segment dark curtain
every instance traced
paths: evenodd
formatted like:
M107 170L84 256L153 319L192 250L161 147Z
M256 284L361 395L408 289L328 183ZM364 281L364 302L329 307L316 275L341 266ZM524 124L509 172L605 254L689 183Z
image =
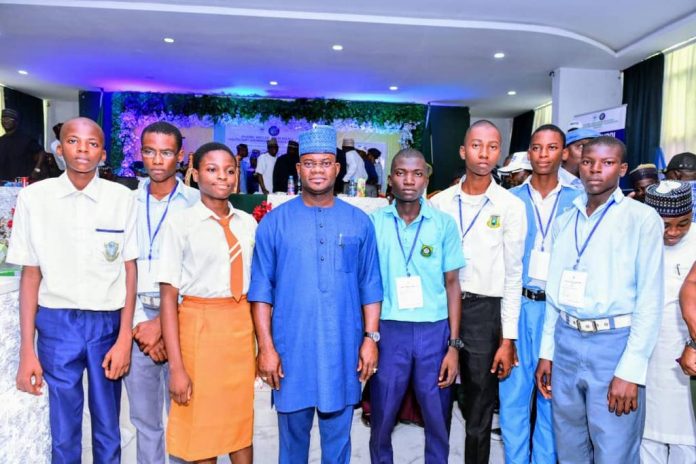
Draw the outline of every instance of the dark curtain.
M99 123L103 130L105 138L104 145L107 151L107 163L109 165L111 144L112 116L112 97L113 93L109 92L80 91L79 94L79 113L81 117L87 117ZM100 96L101 98L101 109L100 106Z
M527 151L530 143L534 119L534 110L529 111L517 116L513 119L513 123L509 153L510 154L521 151Z
M428 190L430 192L447 188L451 183L454 176L459 172L463 173L464 163L459 154L459 149L462 144L465 133L470 124L469 107L429 106L427 126L424 131L422 146L424 155L433 168L433 173L430 179Z
M627 107L625 134L628 156L629 170L642 163L653 163L660 144L664 62L664 55L660 53L623 71L624 75L623 94L623 102Z
M41 146L45 146L44 139L44 114L43 101L36 97L29 95L17 90L5 87L4 90L4 102L5 108L13 109L19 112L21 118L19 126L19 131L30 136L38 142Z

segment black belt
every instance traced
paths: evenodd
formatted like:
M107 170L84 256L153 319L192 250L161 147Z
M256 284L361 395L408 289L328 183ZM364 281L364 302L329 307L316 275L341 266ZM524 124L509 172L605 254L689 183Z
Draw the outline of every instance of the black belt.
M462 292L462 299L477 299L488 298L488 296L477 294L469 292Z
M546 300L546 296L545 291L541 290L537 291L534 291L523 287L522 291L522 295L530 300L535 301L544 301Z

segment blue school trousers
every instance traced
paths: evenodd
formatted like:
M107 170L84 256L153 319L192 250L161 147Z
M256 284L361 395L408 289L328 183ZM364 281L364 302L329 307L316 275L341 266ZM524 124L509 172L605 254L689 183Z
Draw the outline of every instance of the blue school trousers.
M645 419L645 387L638 386L638 409L627 415L618 416L608 410L608 387L614 376L614 372L625 349L630 332L630 327L590 333L578 331L559 318L554 332L555 348L552 370L552 393L553 421L559 463L631 464L640 462L639 453Z
M519 366L513 368L510 376L499 383L500 413L500 423L504 445L505 462L509 464L556 464L556 458L552 420L551 401L544 398L537 390L535 384L535 373L538 361L546 307L545 301L534 301L522 296L522 302L519 323L518 337L516 344ZM531 417L532 402L536 402L536 417L533 429L532 448L530 453Z
M91 414L93 462L103 464L119 464L121 455L119 421L121 394L121 380L107 380L102 364L105 356L115 343L119 332L121 311L98 311L46 308L39 306L36 316L37 342L37 351L49 392L49 409L52 443L52 464L72 464L81 462L82 420L84 400L83 383L83 372L87 369L89 410Z

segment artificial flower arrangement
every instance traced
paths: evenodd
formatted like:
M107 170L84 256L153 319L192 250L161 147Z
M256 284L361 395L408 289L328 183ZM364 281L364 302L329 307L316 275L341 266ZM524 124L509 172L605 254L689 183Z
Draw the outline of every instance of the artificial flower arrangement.
M256 219L257 223L261 221L264 216L270 211L272 210L272 204L264 200L258 205L253 209L252 216Z

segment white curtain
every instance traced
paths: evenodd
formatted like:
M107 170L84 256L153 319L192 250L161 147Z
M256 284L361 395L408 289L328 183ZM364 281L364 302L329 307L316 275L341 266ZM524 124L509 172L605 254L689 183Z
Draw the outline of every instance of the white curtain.
M665 155L666 163L674 155L685 151L696 152L696 43L665 54L665 66L663 86L662 122L661 131L661 146Z
M542 125L548 124L552 124L552 103L550 102L546 104L539 107L534 110L534 118L533 123L532 132Z

